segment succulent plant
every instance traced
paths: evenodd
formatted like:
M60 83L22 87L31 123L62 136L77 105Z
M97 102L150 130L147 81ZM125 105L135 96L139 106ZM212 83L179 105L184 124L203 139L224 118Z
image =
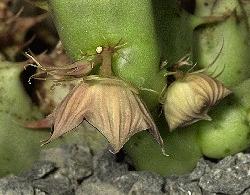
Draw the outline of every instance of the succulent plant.
M220 158L246 149L250 143L249 95L250 61L248 53L249 48L249 14L250 2L246 0L222 1L212 0L208 1L200 0L193 1L161 0L152 1L146 0L109 1L97 0L93 1L71 0L49 0L48 4L41 0L32 2L49 9L63 45L69 57L64 64L60 64L60 56L37 56L27 53L29 64L37 68L37 73L30 77L32 82L39 79L45 81L37 87L40 107L49 116L36 122L29 122L26 126L39 128L52 126L54 130L46 143L73 129L86 120L99 130L107 139L116 153L124 146L124 151L131 158L136 170L150 170L165 175L185 173L193 168L199 158L203 155L213 158ZM191 53L193 63L177 60L184 57L187 53ZM148 133L142 130L147 130L154 136L155 141ZM54 86L54 92L49 89ZM176 70L176 64L180 69ZM38 132L36 136L42 136ZM204 121L200 119L210 119Z
M161 70L161 59L167 59L170 65L164 66L170 69L171 65L188 52L192 52L193 61L197 60L197 68L202 67L201 64L209 65L218 54L218 58L211 69L214 74L221 73L218 77L218 82L205 75L194 88L200 87L198 84L203 83L203 87L210 91L208 95L210 99L201 106L207 112L208 108L215 104L218 99L227 95L229 91L222 88L220 82L233 91L231 86L249 77L248 69L243 69L249 64L248 55L237 57L227 65L225 59L225 53L231 51L229 44L233 44L226 35L222 35L220 30L214 30L217 34L211 32L215 26L230 25L231 30L227 30L229 37L235 36L234 41L241 45L242 54L247 51L246 44L236 38L240 33L245 36L239 36L243 40L248 40L247 34L248 30L246 25L247 19L240 1L229 3L225 1L196 1L196 8L190 13L180 8L177 1L155 1L152 5L150 1L125 2L112 2L106 3L102 1L87 2L70 1L49 1L49 6L54 18L59 34L66 49L73 58L78 59L82 56L80 51L93 53L97 47L115 45L121 39L127 44L112 56L112 68L114 75L127 81L141 89L145 88L149 90L142 91L141 96L146 103L154 118L162 136L165 141L166 150L170 157L162 157L160 153L154 160L142 157L143 153L156 153L158 146L154 147L155 152L145 147L151 143L145 134L141 133L125 146L125 149L134 161L137 169L144 169L157 170L157 168L144 165L146 161L151 165L156 161L158 167L163 167L159 172L166 174L173 172L179 173L183 171L176 171L174 167L170 171L171 163L176 162L179 154L184 154L180 151L177 152L171 149L171 144L183 149L186 145L177 142L183 142L183 139L190 139L193 135L194 139L188 146L193 149L200 148L202 153L210 157L219 158L236 152L248 147L247 134L250 130L248 126L240 127L237 131L245 141L238 141L230 139L233 134L227 133L225 139L230 148L220 146L220 134L217 138L212 135L216 132L212 127L208 131L205 124L216 125L218 120L227 129L236 129L230 124L225 122L231 118L232 111L239 124L244 121L244 113L237 116L236 111L241 108L235 104L234 108L226 108L223 114L219 112L215 114L216 110L221 110L223 103L212 108L213 122L200 122L187 128L179 129L172 133L167 133L168 129L166 124L162 118L158 116L156 111L159 97L166 84L164 77L165 69ZM207 47L211 48L212 39L216 40L213 51L207 61L201 61L203 48ZM193 157L191 151L188 161L200 157L201 153L198 149ZM232 31L238 25L234 19L240 14L238 18L242 25L240 30ZM218 146L216 155L209 152L210 145ZM242 64L243 72L237 76L238 63ZM177 99L184 89L180 87L175 94ZM164 104L165 110L173 106L168 104ZM224 45L219 55L220 48L222 40ZM176 105L177 113L183 115ZM205 44L203 39L207 39L209 44ZM170 89L166 88L166 93L170 93ZM206 144L213 139L213 144ZM191 94L191 89L186 91ZM211 135L205 133L211 132ZM184 78L183 82L187 83Z

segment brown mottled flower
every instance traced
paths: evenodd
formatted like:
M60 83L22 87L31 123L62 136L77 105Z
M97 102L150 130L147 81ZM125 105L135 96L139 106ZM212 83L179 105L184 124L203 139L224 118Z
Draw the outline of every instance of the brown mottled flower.
M214 78L202 73L195 72L191 73L185 74L178 79L169 86L164 96L164 111L166 119L169 125L170 131L171 131L178 127L182 127L191 124L200 120L211 120L207 113L212 106L232 92L228 89L220 82Z
M90 76L74 88L55 109L51 115L47 119L42 121L42 125L50 123L53 127L53 132L51 136L44 144L46 144L53 140L77 127L83 120L86 120L100 131L110 143L115 153L118 152L129 139L133 135L138 132L149 129L149 131L160 145L163 146L163 141L153 120L148 110L139 97L137 90L132 87L123 81L115 78L103 78L92 76ZM35 123L29 126L35 126Z

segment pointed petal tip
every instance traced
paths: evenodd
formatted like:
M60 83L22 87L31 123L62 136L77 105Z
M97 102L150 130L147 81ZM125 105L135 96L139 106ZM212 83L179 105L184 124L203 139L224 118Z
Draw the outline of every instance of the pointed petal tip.
M226 88L225 92L225 96L229 95L233 93L233 91L227 88Z
M162 147L161 150L163 155L167 157L171 156L170 155L166 153L165 149Z
M42 147L46 145L46 143L42 143L41 145L40 143L40 147Z
M109 152L111 152L113 154L117 154L123 147L123 145L118 145L110 144L110 147Z
M115 152L115 151L111 149L107 150L112 154L115 154L119 152Z
M40 141L41 145L40 146L42 147L50 143L51 142L50 137L49 139L43 140Z
M176 124L174 124L169 121L168 123L169 131L172 132L179 126Z
M212 121L212 119L209 115L205 114L202 118L204 120L208 121Z
M45 143L41 143L40 146L41 147L45 146L47 144Z

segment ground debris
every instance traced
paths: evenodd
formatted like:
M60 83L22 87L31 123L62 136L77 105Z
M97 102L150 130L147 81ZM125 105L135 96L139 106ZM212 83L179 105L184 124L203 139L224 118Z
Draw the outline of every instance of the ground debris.
M41 154L40 161L36 162L31 169L24 172L17 176L11 175L0 179L0 194L17 195L21 194L30 195L78 195L87 194L100 195L123 195L127 194L132 195L174 194L181 195L194 195L202 194L206 195L227 194L240 194L245 195L250 194L250 154L239 153L233 156L229 156L216 163L201 158L196 167L190 174L179 176L172 176L164 177L154 173L143 171L129 171L129 166L127 162L118 158L106 149L94 155L92 153L88 146L84 145L72 144L44 150Z

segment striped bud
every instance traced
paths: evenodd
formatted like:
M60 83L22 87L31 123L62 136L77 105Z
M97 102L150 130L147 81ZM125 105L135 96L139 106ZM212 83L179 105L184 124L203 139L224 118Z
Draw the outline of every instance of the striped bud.
M186 126L196 122L200 120L211 120L207 113L211 107L215 105L219 101L231 93L231 91L225 87L222 83L215 79L205 74L201 73L197 73L189 73L178 79L169 86L164 96L164 111L166 119L169 125L170 131L174 130L175 128L180 127Z

